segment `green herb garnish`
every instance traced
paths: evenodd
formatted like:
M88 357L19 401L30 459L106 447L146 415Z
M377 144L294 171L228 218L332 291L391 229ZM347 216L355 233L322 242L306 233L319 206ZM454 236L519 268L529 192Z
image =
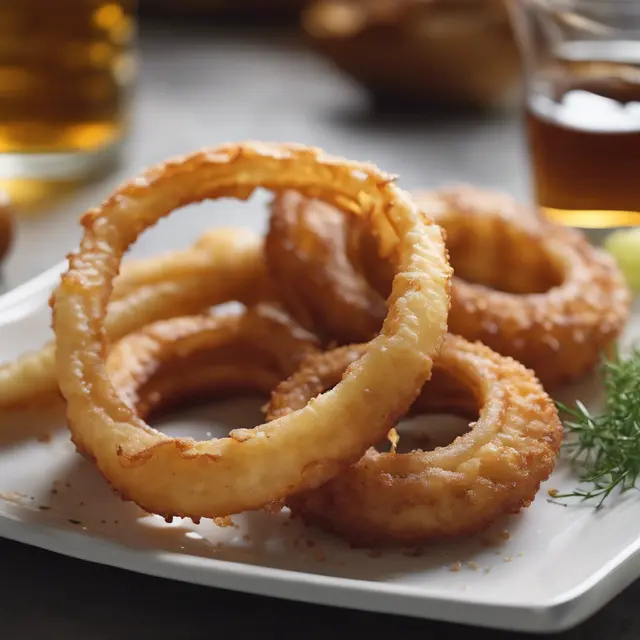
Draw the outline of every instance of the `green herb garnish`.
M636 488L640 477L640 350L634 349L629 358L621 359L618 353L611 359L603 361L600 368L601 377L605 392L605 409L595 417L581 402L576 401L574 409L558 402L558 408L570 417L565 423L566 430L571 436L564 447L571 452L571 461L581 468L580 482L593 485L591 489L577 489L571 493L555 495L556 498L579 498L584 501L598 498L597 508L601 507L606 498L617 488L623 493Z

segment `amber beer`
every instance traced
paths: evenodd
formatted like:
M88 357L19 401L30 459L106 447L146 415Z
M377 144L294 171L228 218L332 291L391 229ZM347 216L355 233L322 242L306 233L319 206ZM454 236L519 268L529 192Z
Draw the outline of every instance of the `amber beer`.
M132 56L132 45L135 35L134 14L134 0L107 1L100 0L0 0L0 175L5 174L11 159L21 167L28 167L29 158L41 154L52 154L62 162L71 156L87 158L115 147L122 138L129 118L130 89L133 81L135 62Z
M600 229L640 225L640 68L619 64L582 61L572 63L570 73L557 75L557 79L550 79L546 90L530 97L526 117L535 186L537 197L547 216L557 222L576 227Z

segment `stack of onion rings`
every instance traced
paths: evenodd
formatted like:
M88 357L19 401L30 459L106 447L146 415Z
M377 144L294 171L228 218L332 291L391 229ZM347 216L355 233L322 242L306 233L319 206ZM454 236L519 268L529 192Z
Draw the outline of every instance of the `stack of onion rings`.
M440 229L420 213L411 199L394 185L392 179L372 166L327 156L318 150L296 145L243 144L222 146L163 164L119 188L101 207L83 216L84 236L79 251L69 257L70 267L53 299L58 383L67 403L68 423L75 445L90 458L117 491L146 510L169 517L220 517L278 502L290 493L315 488L355 461L390 428L408 408L425 381L430 377L433 356L439 351L446 329L450 273ZM230 196L245 199L259 186L278 190L295 189L309 197L317 197L369 222L384 248L395 252L397 269L388 301L388 315L378 336L369 343L360 358L352 363L337 386L290 414L254 429L236 430L227 438L203 442L166 436L150 428L116 392L107 372L105 322L107 307L123 255L140 233L177 207L206 198Z
M614 259L591 246L581 234L540 222L508 196L469 187L459 187L415 195L420 207L444 228L454 273L448 329L473 341L478 340L502 354L511 356L533 369L548 389L578 378L595 367L603 351L617 339L629 314L630 295ZM269 273L286 291L283 301L296 319L322 337L328 334L339 344L369 340L380 325L394 261L393 252L386 261L381 259L379 240L355 220L346 220L335 210L330 225L323 226L328 206L296 194L281 194L274 200L270 227L265 246ZM323 283L323 296L314 283Z
M434 373L411 409L421 412L454 412L471 418L481 415L470 431L445 448L394 455L368 450L363 459L321 487L289 497L288 502L294 513L343 537L356 546L383 546L413 543L474 533L484 528L502 514L515 512L529 504L553 468L563 433L553 404L531 372L512 360L498 355L485 347L450 335L434 362ZM305 406L310 399L339 383L344 370L364 352L365 345L348 346L321 354L316 338L270 307L262 305L241 313L175 318L153 324L122 339L111 352L106 366L116 391L142 418L196 398L241 391L273 392L267 411L268 419L279 418Z
M0 406L30 406L37 395L62 392L73 442L123 498L164 517L221 518L244 511L287 504L295 514L360 546L407 544L477 532L502 515L527 507L554 467L562 432L557 411L531 370L490 347L534 365L546 385L573 378L592 365L593 352L573 354L581 340L605 347L616 337L627 313L628 296L615 267L576 235L525 220L512 199L469 188L419 194L419 205L394 185L393 179L370 165L346 161L300 145L249 143L223 146L164 163L119 188L106 202L83 217L84 237L53 297L55 343L0 369ZM213 230L186 250L122 264L125 253L143 231L176 208L208 198L233 197L244 201L260 186L276 192L266 241L240 230ZM265 424L204 442L162 434L146 423L160 412L201 398L255 391L271 396ZM444 448L400 454L396 451L398 419L413 413L446 411L476 419L469 431ZM245 310L225 313L209 308L231 301L241 302ZM451 303L451 329L488 344L472 343L446 332ZM387 436L393 445L387 454L371 448ZM448 248L431 216L448 231ZM447 248L458 271L453 279ZM589 269L589 290L580 269Z
M480 416L468 432L449 445L432 451L414 451L405 454L383 453L370 449L360 461L319 488L290 495L287 505L306 521L338 534L355 546L383 546L415 543L473 533L483 529L501 515L516 512L529 505L553 469L562 439L562 428L554 404L533 374L511 358L500 356L483 345L449 335L434 363L434 374L420 398L420 410L468 412L468 403L460 402L460 387L466 388L477 404ZM278 419L306 404L309 400L339 382L345 369L363 353L365 346L357 344L310 356L299 371L275 389L267 413L267 419Z

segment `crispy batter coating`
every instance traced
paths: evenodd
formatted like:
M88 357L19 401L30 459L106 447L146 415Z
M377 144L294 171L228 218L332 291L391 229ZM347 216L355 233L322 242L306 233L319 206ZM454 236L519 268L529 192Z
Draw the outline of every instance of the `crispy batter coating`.
M478 340L500 353L514 358L533 370L548 390L578 378L592 370L606 350L616 341L629 317L630 295L622 274L611 256L591 245L580 232L537 220L527 209L508 196L469 187L438 190L435 194L416 194L417 201L428 215L433 215L445 230L450 258L455 271L448 330L472 341Z
M531 371L512 359L498 355L486 346L449 335L439 356L435 359L433 379L425 385L417 403L421 411L470 413L469 396L477 406L479 418L470 424L470 430L446 447L400 454L378 452L373 448L359 461L322 486L290 497L287 502L292 511L308 522L339 535L355 546L387 546L411 544L478 532L504 514L517 512L533 500L541 484L552 472L561 445L562 429L555 406ZM344 371L366 348L357 344L310 356L300 370L274 390L267 412L268 419L284 416L340 381ZM460 392L466 390L467 398Z
M305 358L320 351L317 338L299 326L279 310L269 305L260 304L247 310L237 312L178 317L154 323L124 337L114 346L107 359L107 370L114 387L122 399L144 419L196 399L252 391L267 394L283 379L295 372Z
M579 232L542 222L510 196L491 191L464 186L414 194L423 211L444 228L453 274L449 330L514 358L533 370L549 390L579 377L593 369L604 350L613 344L622 330L629 314L630 296L623 277L611 256L593 247ZM335 210L328 225L324 225L326 205L296 194L282 194L274 201L266 248L267 268L282 288L284 302L295 317L329 343L345 344L369 340L384 318L383 299L388 295L396 256L391 250L382 260L380 240L355 219L346 219Z
M371 339L378 333L387 312L385 299L371 287L362 271L356 269L349 258L347 245L349 241L344 214L326 203L315 201L311 207L307 198L294 190L276 194L272 204L269 230L264 242L269 275L278 288L278 296L300 324L320 337L326 342L337 341L341 344Z

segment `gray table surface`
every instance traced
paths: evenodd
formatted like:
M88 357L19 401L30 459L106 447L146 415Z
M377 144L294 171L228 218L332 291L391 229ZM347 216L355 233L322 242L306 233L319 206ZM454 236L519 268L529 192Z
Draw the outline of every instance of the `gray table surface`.
M175 26L141 30L141 79L136 99L134 124L122 166L107 178L78 190L69 198L45 205L39 214L20 218L18 240L4 268L4 288L12 288L59 261L79 240L78 214L107 194L124 177L169 156L225 141L256 139L308 142L349 157L372 161L387 170L401 175L401 185L411 189L461 181L501 188L528 199L528 176L518 117L509 114L425 117L371 115L363 93L294 39L274 34L239 35L228 30L186 30ZM200 638L228 632L245 636L275 637L301 635L312 638L338 633L343 637L359 633L399 637L421 634L447 637L459 628L449 625L298 604L214 590L142 576L74 560L7 541L0 541L5 589L0 602L0 637L5 638ZM143 237L134 250L138 256L188 243L213 220L233 225L265 220L263 200L248 204L214 203L201 205L180 216L168 219ZM640 636L640 615L634 605L640 595L640 583L635 584L588 623L557 638L630 639ZM525 638L521 635L464 629L481 638Z

